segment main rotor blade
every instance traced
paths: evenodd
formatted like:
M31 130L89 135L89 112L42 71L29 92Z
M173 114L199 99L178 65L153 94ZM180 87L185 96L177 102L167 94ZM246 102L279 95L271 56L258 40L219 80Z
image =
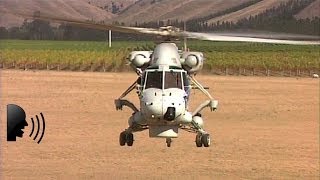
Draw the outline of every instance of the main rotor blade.
M168 31L161 31L157 29L149 28L142 28L134 27L120 26L108 24L104 24L98 23L91 21L84 21L80 20L63 18L50 16L44 15L34 15L34 16L26 14L16 13L16 15L18 15L28 19L35 19L58 23L66 23L72 25L80 26L82 27L100 30L109 30L126 33L141 34L147 34L165 36L171 35Z
M232 35L223 35L215 33L210 34L206 33L185 32L184 32L182 32L182 36L184 36L188 38L203 40L215 41L232 42L251 42L262 43L279 44L298 45L320 45L320 41L318 40L312 41L308 40L304 41L300 40L289 40L266 38L246 37L240 34L238 35L235 34L231 36Z
M86 21L71 19L56 17L45 15L39 14L31 15L19 13L15 14L29 19L34 19L45 20L51 22L62 23L66 23L83 27L88 28L102 30L109 30L126 33L141 34L148 34L153 35L173 37L190 38L194 39L214 41L233 42L251 42L264 43L279 44L302 45L320 45L320 40L293 40L281 39L280 40L281 36L275 36L278 38L270 38L252 37L249 35L239 34L235 33L231 34L207 33L199 33L193 32L181 31L176 28L172 27L166 27L157 29L121 26L106 24L97 23L92 21Z
M293 40L297 40L306 41L306 40L315 41L320 40L320 36L311 35L297 34L290 33L276 32L251 30L252 31L246 30L244 31L238 30L234 31L230 31L214 32L214 34L219 35L227 36L246 37L256 38L271 39Z

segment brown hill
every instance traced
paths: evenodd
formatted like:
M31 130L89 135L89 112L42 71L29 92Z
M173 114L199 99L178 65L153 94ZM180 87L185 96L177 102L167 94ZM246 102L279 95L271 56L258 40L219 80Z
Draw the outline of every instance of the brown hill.
M312 3L307 7L296 15L295 17L298 19L303 19L315 17L320 17L320 0L316 0L316 1Z
M95 6L99 7L99 8L104 10L108 12L115 13L118 13L124 10L129 6L133 4L139 0L136 0L104 0L87 0L88 3ZM114 11L114 10L112 6L114 5L116 9L117 8L119 9L115 12Z
M190 19L196 17L206 16L226 9L232 7L233 7L250 0L230 0L226 1L220 0L162 0L141 0L133 5L129 8L119 14L119 16L115 18L115 20L129 24L133 24L136 22L140 23L142 22L146 22L171 19L172 20L178 19L183 20Z
M0 9L1 15L0 22L0 26L10 27L13 26L19 26L23 21L25 19L12 13L14 12L27 13L29 14L35 11L39 11L49 15L82 20L90 19L99 20L111 19L113 16L112 14L90 4L84 0L0 0Z
M186 20L198 17L207 16L239 5L250 0L166 0L0 0L0 26L8 27L21 25L23 21L23 18L13 14L13 12L31 13L35 11L55 16L77 19L81 20L92 19L96 21L104 20L109 22L114 21L124 22L127 25L138 23L163 20L161 21L165 21L169 19L174 20ZM220 21L236 21L240 19L258 14L270 8L290 0L264 0L260 2L248 7L232 13L228 14L209 20L209 23ZM314 16L320 16L320 0L317 0L295 16L298 18L310 18ZM116 12L112 10L112 2L119 8Z
M226 1L222 0L158 0L140 0L119 14L114 20L128 24L133 24L136 22L140 23L143 22L158 21L160 20L165 21L169 19L174 20L176 19L181 20L186 20L199 17L207 16L224 10L230 8L237 6L241 4L250 1L248 0L230 0ZM232 13L228 14L209 20L209 23L213 23L219 21L232 21L234 22L247 17L256 15L263 12L267 9L278 6L280 3L284 3L290 0L264 0L260 2L248 7ZM303 18L308 18L315 16L320 16L320 0L315 0L317 1L310 5L297 16Z
M256 15L263 12L267 9L278 6L280 3L285 2L290 0L264 0L260 2L253 5L240 10L235 12L231 13L215 18L212 19L208 21L209 25L211 23L215 23L219 21L221 22L224 21L235 22L241 19Z

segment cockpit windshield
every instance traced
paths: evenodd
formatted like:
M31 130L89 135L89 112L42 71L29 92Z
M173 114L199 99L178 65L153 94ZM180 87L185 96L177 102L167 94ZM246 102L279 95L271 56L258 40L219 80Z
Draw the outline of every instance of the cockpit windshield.
M150 72L147 72L145 83L146 81L145 88L145 89L152 88L162 89L175 88L183 89L182 80L182 73L184 72L178 71L166 71L162 72L156 71L148 71Z
M162 82L163 76L163 72L153 71L154 72L149 72L147 73L147 77L145 89L152 88L162 89L162 86L163 82L162 84L163 80Z
M177 88L182 89L182 83L181 76L181 72L165 72L165 78L164 89L173 88Z

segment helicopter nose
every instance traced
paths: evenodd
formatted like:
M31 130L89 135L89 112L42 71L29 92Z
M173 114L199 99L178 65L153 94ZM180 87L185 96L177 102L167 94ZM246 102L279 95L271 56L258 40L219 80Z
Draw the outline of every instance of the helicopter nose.
M173 121L175 118L176 111L175 107L168 107L166 113L164 115L164 119L168 121Z

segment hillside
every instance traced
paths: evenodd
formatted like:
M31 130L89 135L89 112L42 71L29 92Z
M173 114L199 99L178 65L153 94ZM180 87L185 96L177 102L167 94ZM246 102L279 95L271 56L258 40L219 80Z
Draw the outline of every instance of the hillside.
M169 19L174 20L176 19L181 20L186 20L198 17L206 16L213 13L235 6L250 0L230 0L226 1L220 0L167 0L156 1L154 0L141 0L126 10L120 13L115 19L120 22L124 22L126 24L130 24L154 21L158 21L160 20L165 21Z
M110 19L114 16L112 14L95 6L89 4L84 0L25 0L0 0L0 10L1 14L0 19L0 26L8 27L21 25L24 19L24 18L15 15L11 13L14 12L27 13L29 14L35 11L39 11L49 15L83 20L90 19L101 20Z
M253 5L237 11L232 13L231 13L218 17L208 20L208 23L215 23L219 21L221 22L224 21L235 22L241 19L256 15L263 12L267 9L278 6L280 3L290 1L288 0L264 0L262 1L257 3Z
M296 15L295 17L298 19L303 19L315 17L320 17L320 0L316 0L316 1L312 3L307 7Z
M252 0L166 0L0 0L0 25L5 27L20 26L24 19L12 13L14 12L31 13L35 11L40 11L47 14L60 17L77 19L82 20L92 20L99 21L103 20L107 22L123 22L127 25L134 25L135 23L154 22L172 20L189 20L205 17L209 17L212 19L205 19L210 24L218 21L222 22L223 21L235 22L241 19L259 14L270 8L278 6L282 2L286 2L290 0L264 0L252 4L252 5L241 8L233 12L221 13L229 9L237 7L245 3L252 2ZM311 18L315 16L320 16L320 0L317 0L298 13L295 17L299 19ZM220 13L218 17L210 15L218 14L216 13Z
M82 0L87 2L89 2L88 3L106 11L111 13L116 14L124 10L129 6L133 5L134 3L138 1L138 0L103 0Z

